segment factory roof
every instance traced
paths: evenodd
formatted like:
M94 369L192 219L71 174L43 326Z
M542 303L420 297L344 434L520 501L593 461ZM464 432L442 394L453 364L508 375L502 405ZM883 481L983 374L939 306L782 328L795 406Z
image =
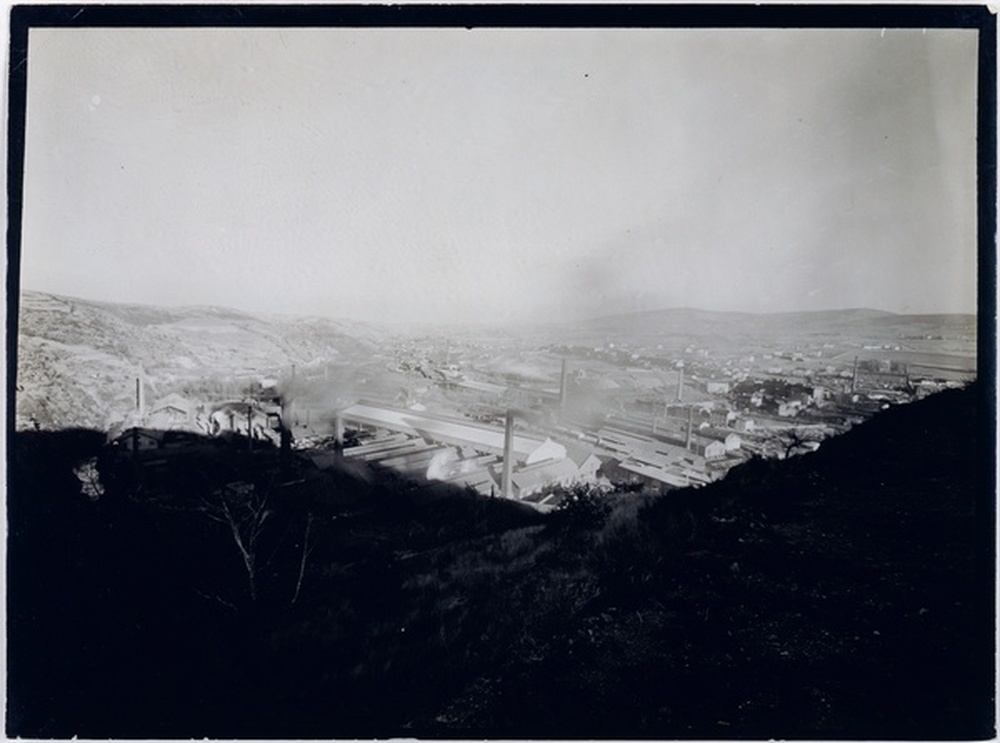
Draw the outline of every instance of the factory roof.
M570 459L564 459L552 462L547 462L518 470L512 474L511 481L519 491L531 490L537 487L557 484L575 477L579 471L577 467Z
M575 463L579 467L592 456L598 456L597 452L592 448L573 443L565 443L563 445L566 451L566 457Z
M367 403L358 403L344 410L342 414L345 420L388 428L393 430L417 433L430 440L471 446L479 450L502 452L504 447L504 430L500 427L490 427L428 414L395 409ZM527 456L542 444L541 439L515 434L513 438L513 450L516 455Z
M456 382L457 386L477 391L495 394L503 394L508 390L507 386L475 380L463 380Z
M690 479L685 474L667 470L632 460L627 460L620 463L620 467L625 470L638 474L644 477L676 487L685 487L691 484Z

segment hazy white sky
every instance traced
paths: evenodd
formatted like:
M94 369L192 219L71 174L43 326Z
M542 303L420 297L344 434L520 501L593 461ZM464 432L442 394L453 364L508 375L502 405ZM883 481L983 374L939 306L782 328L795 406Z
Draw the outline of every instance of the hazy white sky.
M866 306L900 312L975 312L975 128L977 35L973 30L912 30L100 29L31 29L30 34L21 287L98 299L159 304L217 304L259 311L394 320L560 319L669 307L762 311Z

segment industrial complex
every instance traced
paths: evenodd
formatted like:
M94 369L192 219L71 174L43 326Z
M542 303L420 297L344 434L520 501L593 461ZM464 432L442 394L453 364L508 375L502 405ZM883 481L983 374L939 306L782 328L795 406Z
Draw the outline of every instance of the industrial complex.
M824 439L889 405L905 402L975 375L967 368L919 366L878 358L824 358L823 349L809 355L800 351L768 353L761 359L722 358L691 347L672 358L650 358L619 343L573 357L554 349L533 350L498 364L490 347L454 352L450 343L444 349L414 344L383 359L383 374L371 374L350 397L340 394L328 368L294 371L286 381L266 380L239 400L193 401L173 392L147 405L142 377L136 378L136 414L132 426L112 436L123 449L152 453L189 443L178 431L210 437L237 437L294 452L299 459L321 470L348 464L389 471L430 492L442 486L456 486L484 496L520 500L543 510L554 507L576 486L609 490L621 487L655 493L710 483L752 456L783 457L815 450Z

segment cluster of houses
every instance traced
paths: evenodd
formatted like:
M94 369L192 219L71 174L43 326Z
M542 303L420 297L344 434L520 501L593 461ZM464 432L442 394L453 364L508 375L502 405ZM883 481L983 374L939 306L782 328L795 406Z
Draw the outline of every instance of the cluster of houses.
M137 411L129 427L113 429L109 438L127 451L145 451L188 445L202 437L230 434L248 436L252 439L279 443L281 419L279 406L254 401L226 402L213 405L197 404L176 393L171 393L157 400L146 410Z

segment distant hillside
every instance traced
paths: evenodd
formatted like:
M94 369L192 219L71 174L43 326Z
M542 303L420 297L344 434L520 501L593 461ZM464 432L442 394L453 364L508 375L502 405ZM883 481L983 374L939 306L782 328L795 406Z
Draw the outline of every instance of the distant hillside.
M871 309L855 309L770 313L717 312L687 308L677 308L607 316L591 319L578 324L571 331L575 336L606 335L642 342L652 337L672 336L681 339L700 340L704 343L748 341L793 343L807 338L852 339L859 343L898 344L923 340L952 341L951 347L934 349L946 353L963 351L974 353L976 334L976 316L964 314L902 315Z
M178 380L273 374L289 370L290 366L329 362L348 363L355 359L369 357L372 347L384 337L375 327L318 318L263 317L225 308L209 307L170 308L97 302L28 291L21 293L19 313L17 427L59 428L77 426L102 429L134 409L134 380L141 364L153 394Z

